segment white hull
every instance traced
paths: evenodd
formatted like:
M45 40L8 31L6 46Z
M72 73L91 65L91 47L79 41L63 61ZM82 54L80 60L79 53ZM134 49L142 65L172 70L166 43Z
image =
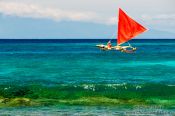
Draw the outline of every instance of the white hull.
M108 48L108 46L101 44L99 44L95 46L103 50L111 50L113 48Z
M108 46L103 44L99 44L95 46L99 48L102 50L117 50L122 52L131 53L135 52L136 50L136 48L135 47L127 46L114 46L110 48L108 48Z

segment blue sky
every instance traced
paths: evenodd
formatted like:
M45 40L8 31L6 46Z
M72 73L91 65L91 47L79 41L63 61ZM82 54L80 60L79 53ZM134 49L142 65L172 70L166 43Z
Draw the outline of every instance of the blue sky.
M138 38L175 38L175 15L174 0L63 0L1 0L0 3L0 38L17 38L21 39L26 38L26 39L37 38L57 39L73 38L95 38L99 39L104 38L111 38L114 33L113 39L115 38L117 30L117 23L118 9L119 7L126 11L132 18L136 20L149 29L147 32L137 37Z

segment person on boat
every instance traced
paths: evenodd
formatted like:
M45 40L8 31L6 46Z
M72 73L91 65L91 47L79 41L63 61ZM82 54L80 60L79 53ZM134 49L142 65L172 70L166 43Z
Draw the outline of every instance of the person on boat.
M112 47L111 41L108 41L107 46L108 49L111 49Z

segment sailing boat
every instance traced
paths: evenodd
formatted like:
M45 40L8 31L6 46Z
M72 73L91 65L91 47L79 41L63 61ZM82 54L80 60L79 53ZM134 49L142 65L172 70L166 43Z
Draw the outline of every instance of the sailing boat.
M126 53L133 52L136 50L136 47L132 47L129 43L128 41L140 34L144 32L145 30L146 32L146 28L144 27L140 24L131 18L120 8L119 7L119 12L118 29L117 46L111 47L113 46L109 47L108 45L102 45L104 44L95 45L98 47L103 50L118 50L122 52L128 52ZM126 43L127 41L129 45L127 46L122 46L122 44ZM132 49L130 50L127 49Z

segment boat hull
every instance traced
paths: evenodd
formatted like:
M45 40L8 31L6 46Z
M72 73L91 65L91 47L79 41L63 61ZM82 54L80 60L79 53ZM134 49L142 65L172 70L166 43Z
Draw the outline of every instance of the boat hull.
M112 50L112 48L108 48L108 46L103 44L99 44L95 46L99 48L102 50Z
M110 48L108 48L108 46L103 44L99 44L95 46L102 50L115 50L127 53L133 53L138 49L136 47L126 46L114 46Z

